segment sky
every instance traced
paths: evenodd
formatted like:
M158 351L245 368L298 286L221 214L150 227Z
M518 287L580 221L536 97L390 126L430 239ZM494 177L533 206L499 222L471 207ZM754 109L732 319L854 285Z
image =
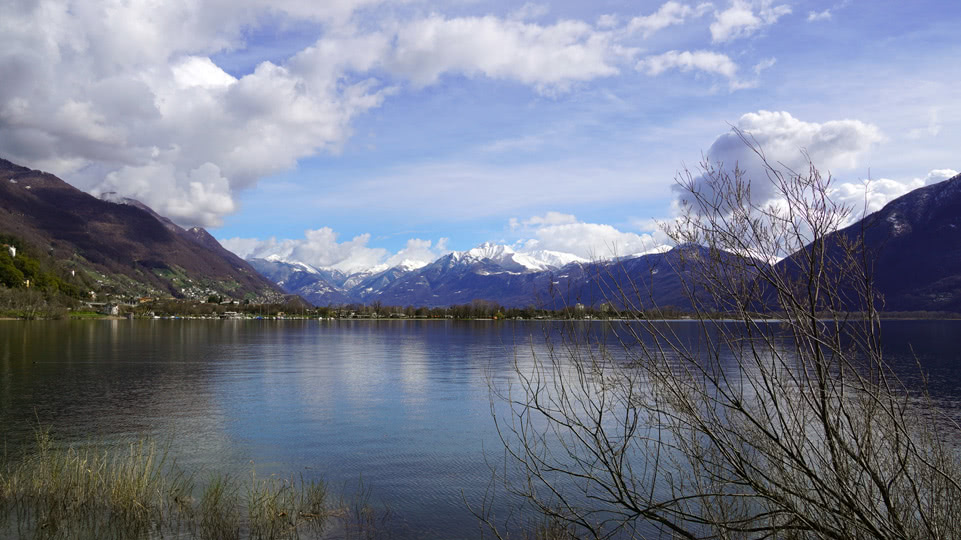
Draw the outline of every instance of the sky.
M835 178L834 198L875 208L910 190L952 176L961 166L961 60L961 3L952 1L835 0L593 1L513 2L474 0L177 0L0 0L0 157L52 173L97 196L110 192L140 200L184 226L203 226L241 256L274 254L349 271L408 260L423 261L485 242L505 243L520 251L557 250L588 258L642 252L664 242L656 224L676 212L675 177L706 158L724 164L747 163L751 156L731 128L749 133L772 159L793 166L804 165L805 154Z

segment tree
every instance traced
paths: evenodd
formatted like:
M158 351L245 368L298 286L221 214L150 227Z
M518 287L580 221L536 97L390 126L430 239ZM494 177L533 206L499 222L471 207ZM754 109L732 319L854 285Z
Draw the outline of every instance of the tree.
M850 220L851 209L830 200L831 181L813 166L800 173L768 162L757 145L739 132L761 163L760 178L705 161L696 175L685 170L677 179L683 213L665 229L682 251L678 271L693 308L694 323L681 327L642 318L609 327L621 347L608 347L602 337L572 324L562 343L552 343L547 356L535 356L532 363L515 362L517 384L493 388L492 410L505 447L507 485L548 519L541 534L596 538L657 535L689 538L949 538L961 536L961 467L956 449L948 442L959 428L941 415L922 391L904 387L883 359L877 296L872 288L870 260L859 236L835 232ZM638 314L657 308L641 275L633 282L612 287L609 299ZM508 406L509 414L498 413L498 399ZM727 321L708 315L721 311ZM774 194L761 200L760 190Z
M22 287L25 278L23 274L14 264L10 257L5 252L0 255L0 284L1 284L7 287Z

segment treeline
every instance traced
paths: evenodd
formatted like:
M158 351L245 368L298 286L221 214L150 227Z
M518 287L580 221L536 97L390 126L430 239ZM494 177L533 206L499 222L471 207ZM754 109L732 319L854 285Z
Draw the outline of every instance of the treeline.
M392 317L415 318L490 319L536 319L543 318L588 319L633 318L679 318L685 315L681 310L671 307L649 310L642 313L617 309L608 304L589 306L579 304L559 309L540 308L533 305L522 307L506 307L498 303L484 300L476 300L468 304L462 304L445 307L405 306L392 306L375 303L369 305L351 304L316 308L312 310L320 316L339 318L388 318Z
M686 313L672 307L636 312L616 309L606 304L595 307L578 304L564 309L546 309L533 306L509 308L495 302L476 300L470 303L446 307L406 306L394 306L377 303L369 304L350 304L315 307L308 305L298 297L289 297L286 302L263 304L244 302L224 302L221 297L212 296L205 302L177 299L163 299L146 302L123 309L138 317L165 316L220 317L234 316L253 317L294 317L348 319L493 319L497 320L516 319L603 319L633 318L638 319L676 319L686 317Z

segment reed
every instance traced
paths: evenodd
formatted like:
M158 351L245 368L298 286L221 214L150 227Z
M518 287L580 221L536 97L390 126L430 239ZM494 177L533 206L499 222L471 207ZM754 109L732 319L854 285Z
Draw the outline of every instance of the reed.
M195 477L179 468L165 448L145 437L114 451L92 446L57 446L47 430L38 429L34 447L18 456L4 455L0 460L0 537L48 539L69 538L127 539L168 537L225 540L248 538L266 540L322 537L329 523L345 513L339 505L331 506L326 483L299 478L259 477L253 471L248 481L229 476L214 476L198 484Z

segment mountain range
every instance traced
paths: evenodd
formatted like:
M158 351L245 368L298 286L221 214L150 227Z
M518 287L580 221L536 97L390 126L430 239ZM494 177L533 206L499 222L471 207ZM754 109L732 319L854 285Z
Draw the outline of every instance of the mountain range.
M317 268L299 261L288 261L276 256L249 259L252 266L290 293L297 294L316 305L333 305L349 303L441 307L483 300L509 307L534 307L550 309L560 309L581 304L595 306L606 303L616 306L690 308L690 301L678 275L694 255L706 256L706 249L695 246L662 247L645 254L592 262L573 255L556 252L518 253L508 246L486 243L470 250L449 253L426 265L405 265L348 275L336 270Z
M123 296L169 296L206 299L210 295L259 300L279 299L284 293L273 282L266 279L246 262L221 246L214 237L202 228L182 228L137 201L108 195L104 201L75 188L51 174L25 168L0 158L0 232L13 236L42 251L76 274L85 276L102 290Z
M285 289L317 305L379 302L386 305L443 306L487 299L508 307L536 306L555 309L580 303L597 306L602 303L687 308L691 305L677 272L683 272L684 251L702 249L695 246L683 246L614 260L590 262L569 254L554 252L519 253L504 245L484 244L468 251L449 253L428 264L400 266L348 275L336 270L316 268L305 263L276 257L249 260L253 267ZM880 210L838 232L827 240L837 247L842 237L851 240L863 232L875 288L881 298L880 308L887 311L938 311L961 312L961 174L948 180L912 191L888 203ZM781 270L790 267L792 257L776 263Z
M280 299L285 293L296 294L315 305L374 304L438 307L484 300L510 307L564 308L580 303L595 306L602 304L688 308L690 304L678 273L686 271L683 263L704 248L696 246L663 247L644 254L603 261L589 261L571 254L553 251L519 252L508 246L487 243L466 251L452 252L427 263L407 261L392 267L381 266L352 274L274 255L245 261L229 251L203 228L185 229L137 201L108 194L99 199L74 188L53 175L25 168L0 159L0 233L19 238L99 284L102 289L127 295L168 296L205 299L208 294L261 301ZM883 299L882 308L889 311L961 311L961 180L960 176L912 191L827 239L833 247L862 234L868 251L872 278ZM786 270L799 258L791 256L776 264Z

